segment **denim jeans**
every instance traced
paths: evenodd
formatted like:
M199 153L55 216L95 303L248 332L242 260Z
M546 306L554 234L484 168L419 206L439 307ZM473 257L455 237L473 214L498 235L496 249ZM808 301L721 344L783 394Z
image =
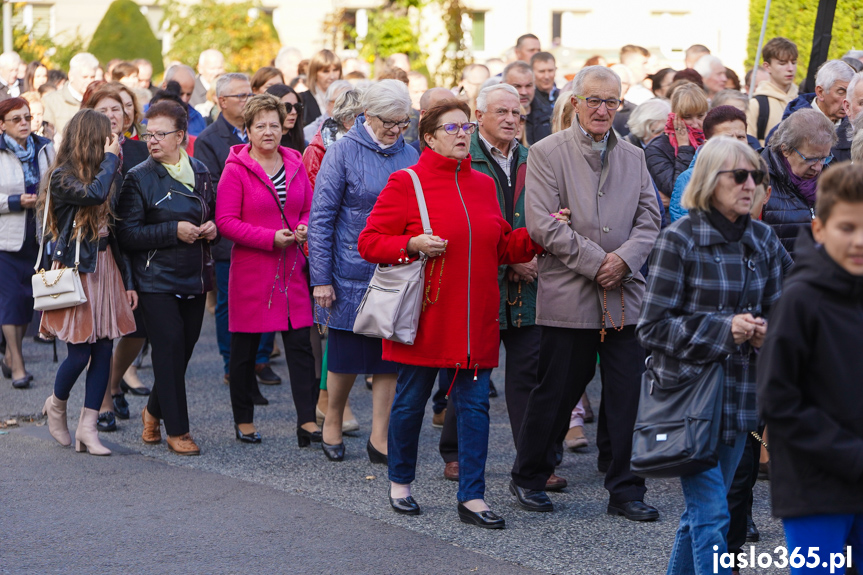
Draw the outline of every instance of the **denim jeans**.
M863 514L857 514L828 514L786 518L782 520L786 538L786 546L789 556L796 547L801 547L799 553L806 558L807 563L811 562L809 552L810 548L816 548L813 552L822 560L813 568L791 568L792 575L805 573L815 575L831 573L845 573L845 569L839 570L830 566L834 559L831 554L847 555L845 548L846 543L852 547L852 563L858 567L863 559ZM827 566L823 566L826 560Z
M220 354L223 359L224 373L229 374L229 367L231 340L229 329L228 304L228 292L230 261L217 261L215 263L215 269L217 285L217 300L215 313L217 342ZM261 338L256 357L256 364L268 363L274 347L275 333L264 333Z
M459 487L457 496L459 503L477 499L484 499L485 485L484 474L488 451L489 425L489 384L491 369L477 371L475 380L473 370L459 370L450 397L457 416L459 463ZM415 476L419 436L426 405L440 369L436 368L399 364L397 387L390 417L388 437L389 480L403 485L413 483ZM455 369L447 369L447 379L451 382L456 373Z
M747 435L744 431L737 434L733 447L720 442L718 453L719 460L718 465L706 471L691 476L681 477L681 481L685 503L685 509L681 517L666 575L705 575L717 573L713 570L714 553L721 554L727 552L727 535L730 519L727 501L727 494L743 452ZM720 567L718 573L725 575L730 575L732 569Z

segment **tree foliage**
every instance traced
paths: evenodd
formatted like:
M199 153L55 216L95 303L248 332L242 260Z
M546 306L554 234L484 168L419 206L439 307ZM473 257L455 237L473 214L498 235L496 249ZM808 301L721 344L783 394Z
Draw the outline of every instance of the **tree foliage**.
M76 32L74 36L67 36L67 41L61 41L57 38L53 38L46 34L42 35L34 34L32 31L28 32L22 25L13 26L13 49L25 62L39 61L51 68L67 70L70 59L77 53L84 51L87 42ZM24 7L24 3L18 2L12 4L13 16Z
M155 37L145 16L141 13L140 8L133 0L115 0L111 4L98 26L89 45L88 51L97 57L103 63L115 58L132 61L137 58L145 58L153 64L154 73L158 75L164 71L161 49L161 42Z
M417 0L389 0L380 8L369 11L368 33L363 40L360 56L370 62L374 62L376 58L384 59L396 53L403 53L408 55L413 67L423 66L425 62L425 55L419 44L419 36L416 27L409 17L408 8L417 8L421 3Z
M796 43L799 51L797 81L805 78L811 52L818 2L811 0L772 0L765 37L765 42L776 36L783 36ZM863 0L838 0L832 31L832 37L828 57L832 59L841 57L849 49L863 47L863 35L861 35L861 23L863 23ZM754 62L763 19L766 0L750 0L750 26L746 67L750 68Z
M187 5L174 1L167 5L163 22L173 37L173 45L169 53L170 58L194 66L200 53L206 49L215 48L224 54L227 71L252 72L260 67L269 65L280 48L279 39L271 18L262 8L259 1L245 1L233 3L222 3L215 0L202 0L198 3Z
M469 48L466 44L464 30L462 26L463 18L467 10L460 0L437 0L441 4L447 37L446 56L441 65L436 71L437 85L456 85L461 79L462 72L468 63Z

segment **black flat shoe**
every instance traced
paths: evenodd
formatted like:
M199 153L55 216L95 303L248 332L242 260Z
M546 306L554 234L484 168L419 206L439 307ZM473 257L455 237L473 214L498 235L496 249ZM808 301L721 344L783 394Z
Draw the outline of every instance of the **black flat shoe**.
M627 502L620 504L615 504L609 503L607 509L607 514L622 516L629 520L643 522L654 521L659 518L659 513L657 509L644 503L645 502L636 500Z
M269 401L263 396L259 393L257 396L253 397L253 403L254 405L263 406L269 405Z
M99 414L97 422L97 429L102 432L112 432L117 430L115 414L111 412L104 412Z
M257 431L250 434L245 434L240 431L239 427L235 423L236 438L242 442L254 444L261 443L262 439L261 434Z
M760 533L751 516L747 517L746 542L760 542Z
M322 431L309 432L301 427L297 427L297 431L298 447L307 447L313 442L317 443L322 442Z
M343 441L342 443L331 445L321 440L322 449L326 456L330 461L343 461L345 454L345 447Z
M372 444L370 438L367 443L367 450L370 462L374 464L381 464L388 465L388 456L378 451Z
M32 380L32 376L28 374L29 375L22 378L13 380L12 383L13 388L20 389L25 389L29 387Z
M120 387L123 392L138 396L149 396L151 391L150 388L144 387L133 387L127 384L123 378L120 383Z
M409 496L405 498L393 498L391 495L391 490L388 490L388 494L391 507L396 513L407 515L420 515L421 511L420 507L413 497Z
M130 419L130 414L129 405L125 398L124 393L119 393L121 394L112 395L112 401L116 417L120 419L126 420Z
M510 491L516 498L519 506L528 511L539 512L550 512L554 509L551 501L545 491L534 490L523 488L515 484L514 480L511 480L509 485Z
M458 503L458 514L461 522L474 525L488 529L505 529L505 520L490 510L479 512L474 512L465 507L462 503Z

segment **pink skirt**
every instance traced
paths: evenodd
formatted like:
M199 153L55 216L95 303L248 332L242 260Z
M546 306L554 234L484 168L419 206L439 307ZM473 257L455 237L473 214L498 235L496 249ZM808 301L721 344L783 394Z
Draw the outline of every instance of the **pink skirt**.
M54 336L62 341L73 344L86 343L93 343L100 339L116 339L135 331L136 325L132 309L126 298L125 289L119 270L108 245L107 250L98 252L95 272L80 274L82 286L88 301L78 306L43 312L40 328L40 332L49 336ZM52 270L64 267L59 261L53 261Z

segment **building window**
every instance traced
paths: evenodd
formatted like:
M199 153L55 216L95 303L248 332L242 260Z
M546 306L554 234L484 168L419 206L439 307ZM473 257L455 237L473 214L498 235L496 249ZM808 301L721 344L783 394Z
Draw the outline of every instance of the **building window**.
M485 51L485 12L473 12L472 15L471 36L472 40L472 51Z
M598 31L591 29L591 20L593 16L592 11L588 10L566 11L552 12L551 32L553 45L574 46L595 44Z
M28 4L23 5L13 16L12 21L13 27L21 27L28 33L35 37L44 37L54 35L53 22L53 4Z

